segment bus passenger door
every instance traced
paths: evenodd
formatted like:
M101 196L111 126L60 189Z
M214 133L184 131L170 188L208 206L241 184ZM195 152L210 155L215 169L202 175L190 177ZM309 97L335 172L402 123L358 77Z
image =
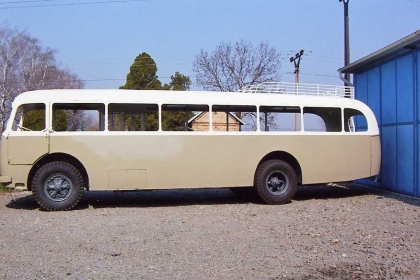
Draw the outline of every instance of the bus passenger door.
M11 116L13 122L10 130L6 137L8 157L8 163L17 165L32 164L43 155L47 154L49 151L49 132L47 128L45 130L47 117L46 114L46 104L42 103L33 103L29 104L22 104L17 109L14 116Z

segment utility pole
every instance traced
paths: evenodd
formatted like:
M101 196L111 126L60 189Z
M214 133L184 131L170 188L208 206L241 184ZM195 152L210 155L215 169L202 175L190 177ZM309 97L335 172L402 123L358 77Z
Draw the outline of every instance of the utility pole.
M295 83L298 84L299 82L299 71L301 59L302 55L303 57L304 51L305 50L302 50L298 53L296 53L295 57L291 57L289 61L294 63L295 71L294 70L295 78ZM297 93L298 95L298 92Z
M295 81L296 87L295 91L297 96L299 93L299 71L301 59L304 53L304 50L302 50L298 53L296 53L295 57L291 57L289 61L294 63L295 71L294 70L295 77ZM299 131L300 129L299 125L300 123L300 114L295 114L295 131Z
M344 6L344 66L347 66L350 62L350 56L349 35L349 11L348 7L349 3L350 0L339 0L339 2L343 2ZM345 72L344 77L346 81L350 82L350 74ZM346 90L346 97L350 97L350 92ZM349 85L345 83L345 87Z

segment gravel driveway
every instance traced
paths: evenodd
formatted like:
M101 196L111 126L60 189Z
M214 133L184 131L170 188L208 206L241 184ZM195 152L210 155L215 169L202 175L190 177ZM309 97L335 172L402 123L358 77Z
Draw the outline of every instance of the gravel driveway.
M191 190L118 193L108 192L91 192L86 194L76 209L69 212L46 212L39 209L29 192L14 194L15 201L7 194L0 194L0 279L302 279L420 279L420 201L415 199L356 186L310 186L299 188L294 200L287 205L273 206L238 199L228 190Z

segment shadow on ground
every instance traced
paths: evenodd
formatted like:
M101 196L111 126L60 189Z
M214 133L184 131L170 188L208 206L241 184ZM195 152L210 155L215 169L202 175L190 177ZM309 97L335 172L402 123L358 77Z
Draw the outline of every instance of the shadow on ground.
M137 207L168 207L194 205L233 204L244 204L249 203L262 204L261 200L255 198L240 198L235 195L228 189L188 189L184 190L168 190L125 192L101 191L96 191L86 192L79 203L74 210L81 210L93 207L94 208ZM385 197L396 199L413 205L420 206L420 203L418 199L413 198L353 184L346 184L342 185L326 185L304 186L299 187L293 199L296 201L302 201L314 199L336 199L369 195L377 195L378 200ZM13 209L17 209L34 210L39 208L34 198L29 192L18 194L14 194L14 199L9 202L6 206Z
M329 184L327 185L312 185L300 186L293 199L298 201L314 199L335 199L351 197L361 196L373 194L371 190L362 186L357 185L353 184Z

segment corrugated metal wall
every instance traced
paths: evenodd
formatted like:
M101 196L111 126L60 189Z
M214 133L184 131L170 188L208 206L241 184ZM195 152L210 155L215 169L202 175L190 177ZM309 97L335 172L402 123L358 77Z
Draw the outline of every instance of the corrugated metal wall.
M420 140L418 127L419 123L420 98L419 93L420 69L420 50L417 49L403 55L389 59L380 64L360 73L354 75L356 98L368 104L375 114L380 125L382 145L382 157L381 184L383 188L410 195L420 197L420 191L418 187L420 172L420 158L419 154Z

